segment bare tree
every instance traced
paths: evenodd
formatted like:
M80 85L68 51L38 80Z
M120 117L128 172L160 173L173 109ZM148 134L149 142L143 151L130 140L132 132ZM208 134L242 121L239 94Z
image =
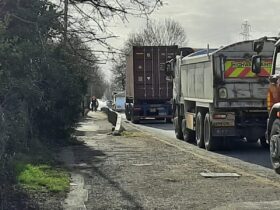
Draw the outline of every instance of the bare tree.
M129 51L132 45L133 46L140 46L149 45L160 46L167 45L165 46L171 45L175 45L182 46L187 44L186 37L186 35L184 29L179 23L172 19L166 19L162 22L154 20L149 20L147 23L146 27L141 30L140 32L131 34L125 44L125 52Z
M115 89L120 89L124 90L125 86L125 78L126 60L126 56L131 50L132 46L165 46L174 45L183 46L187 44L185 31L181 25L177 22L171 19L166 19L162 22L154 20L148 20L146 27L141 30L137 33L133 33L129 35L129 37L125 43L121 54L114 60L114 64L112 70L114 77L114 83Z
M64 31L62 39L66 40L67 36L71 37L73 35L79 34L84 43L88 44L91 50L103 58L98 58L100 62L104 62L104 54L106 58L106 61L111 54L119 53L119 49L116 49L109 44L107 40L118 37L112 33L108 28L111 22L118 18L124 22L128 21L128 16L142 16L147 17L158 7L162 5L162 0L52 0L50 1L55 2L58 7L61 8L63 25Z
M114 78L114 82L112 84L112 89L118 91L120 91L125 90L125 86L126 70L126 56L123 54L119 54L116 58L116 55L113 64L112 70Z
M69 45L72 49L74 54L80 56L86 62L90 62L94 65L103 64L114 57L117 59L118 54L123 53L118 49L116 49L109 44L108 45L108 40L117 37L108 29L112 21L119 19L124 22L126 22L130 16L144 17L148 18L148 15L152 13L156 8L162 5L162 0L51 0L61 11L61 27L64 32L55 38L62 39L64 44ZM71 38L78 36L84 45L89 47L77 48L70 42ZM96 90L100 89L96 87L105 86L102 84L97 85L96 81L92 81L90 91L92 93ZM95 75L97 81L103 79L102 75ZM124 81L121 81L120 83L123 90ZM89 54L94 54L94 56L84 56ZM116 68L122 69L121 64ZM124 74L120 77L123 78ZM95 80L92 77L91 80Z

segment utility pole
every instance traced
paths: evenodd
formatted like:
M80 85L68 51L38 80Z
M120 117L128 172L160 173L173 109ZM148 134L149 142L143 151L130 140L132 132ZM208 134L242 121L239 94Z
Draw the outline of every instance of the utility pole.
M245 20L243 24L241 26L242 32L240 33L243 37L243 39L244 41L249 40L250 36L251 26L247 20Z
M67 43L67 39L68 23L68 10L69 0L64 0L64 27L63 31L64 29L63 34L64 42L65 44Z

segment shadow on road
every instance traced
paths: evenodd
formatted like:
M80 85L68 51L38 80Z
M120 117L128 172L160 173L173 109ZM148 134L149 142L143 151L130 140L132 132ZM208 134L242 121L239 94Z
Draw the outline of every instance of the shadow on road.
M259 143L248 143L243 140L235 139L228 139L230 142L226 149L220 150L222 151L217 151L216 153L235 158L239 159L246 162L262 166L268 168L272 168L271 165L269 153L269 150L267 149L262 148ZM153 120L147 120L145 121L141 121L141 124L137 125L140 128L142 128L150 132L152 132L158 135L160 134L160 135L171 138L175 138L174 129L174 128L173 124L167 124L163 121Z
M135 197L125 190L122 186L122 184L116 181L116 177L112 174L108 173L108 169L105 165L105 161L109 157L102 151L86 145L81 145L73 148L75 156L75 161L76 169L78 169L80 174L82 174L85 179L85 183L91 186L91 189L89 191L89 196L90 198L87 204L89 206L95 206L94 202L98 202L98 196L103 195L100 199L104 201L109 198L112 199L112 202L118 202L118 206L120 203L123 209L143 209L140 203L136 201ZM108 196L108 198L104 198L104 192L106 192L106 196ZM121 199L117 196L120 195L122 199ZM114 171L113 169L109 171Z
M217 151L217 153L242 160L243 161L262 166L268 168L272 168L270 160L269 151L269 149L265 149L261 147L260 143L248 143L242 140L241 140L236 139L231 142L230 143L229 148L226 150L221 151Z
M173 131L174 129L174 127L172 123L167 123L163 120L141 120L140 123L140 125L147 127L158 129L170 131Z
M89 198L86 204L89 207L96 207L96 209L111 209L111 206L120 206L120 209L144 209L141 205L132 194L131 194L123 187L121 182L116 175L119 168L118 164L115 165L112 161L112 150L100 150L98 145L105 141L109 144L113 143L110 142L112 137L107 134L111 133L111 125L107 122L107 119L101 120L93 116L86 116L79 124L82 130L76 130L75 134L78 139L87 143L85 144L74 146L72 148L75 158L74 170L75 170L84 177L85 184L88 188ZM134 152L130 147L124 153ZM117 146L118 142L112 142ZM117 151L113 152L117 154Z
M238 139L229 139L230 142L227 142L227 145L217 151L213 152L219 154L226 156L238 159L242 161L261 166L268 168L272 168L270 158L269 149L265 149L261 146L259 142L255 143L248 143L244 140ZM192 144L196 145L195 143Z

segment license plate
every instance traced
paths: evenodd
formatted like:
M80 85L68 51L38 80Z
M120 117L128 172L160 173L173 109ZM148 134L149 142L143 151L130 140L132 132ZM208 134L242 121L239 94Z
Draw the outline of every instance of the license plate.
M162 116L166 115L166 112L160 112L159 115Z
M156 112L156 108L150 108L150 112Z
M213 121L212 124L214 127L234 127L235 125L234 121Z

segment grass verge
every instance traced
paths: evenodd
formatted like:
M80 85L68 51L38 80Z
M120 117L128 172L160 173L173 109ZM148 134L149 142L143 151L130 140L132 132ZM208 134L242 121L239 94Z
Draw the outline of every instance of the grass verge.
M123 131L121 134L121 136L128 137L126 138L133 137L146 137L148 136L144 133L137 131Z
M16 162L15 166L16 172L16 178L19 184L24 188L28 190L34 190L38 192L61 192L66 191L69 189L70 179L69 175L65 170L58 168L51 167L50 165L39 164L37 165L25 162Z
M28 191L34 191L37 193L44 192L42 193L49 192L53 193L65 192L69 190L70 182L70 174L66 170L62 168L60 163L55 159L55 152L45 148L43 152L41 148L36 151L32 152L32 155L20 153L15 158L13 164L15 175L16 180L20 187Z

